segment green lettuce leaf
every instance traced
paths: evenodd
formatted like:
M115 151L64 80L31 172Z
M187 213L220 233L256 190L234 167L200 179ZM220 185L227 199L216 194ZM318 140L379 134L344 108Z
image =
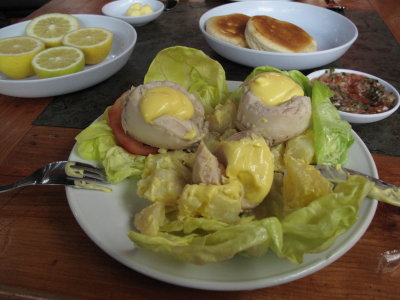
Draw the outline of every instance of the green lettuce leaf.
M146 156L130 154L121 147L115 146L108 150L105 157L102 161L102 163L106 172L108 180L112 183L117 183L122 181L127 178L131 178L136 179L140 178L144 168Z
M128 235L131 240L140 247L147 248L159 253L166 254L189 263L200 264L210 263L229 259L239 253L261 256L270 248L274 249L279 253L282 246L282 230L279 222L276 217L248 222L242 222L238 224L224 227L216 231L205 234L200 234L194 233L186 235L181 235L162 232L154 236L145 235L134 231L129 231Z
M170 232L183 232L184 234L188 234L192 233L197 230L202 230L210 232L211 231L217 231L230 225L226 223L221 221L211 219L195 217L187 217L183 219L177 219L167 222L161 226L161 231Z
M284 236L284 243L282 253L284 257L297 264L302 262L305 253L321 252L329 248L335 241L337 237L347 231L357 220L359 208L362 201L366 198L373 187L373 183L360 176L350 176L348 181L342 182L337 185L334 192L318 199L312 202L307 206L299 209L286 216L282 221L282 225Z
M270 249L280 257L287 259L296 264L302 263L305 253L322 252L331 246L335 241L337 237L347 231L357 220L360 205L373 189L374 184L361 176L350 176L347 181L339 182L332 193L315 200L305 207L294 210L279 219L273 216L256 219L252 217L243 217L234 225L204 218L196 218L180 219L164 222L159 232L152 235L148 235L133 231L128 231L128 236L137 246L161 253L166 254L189 263L198 264L205 264L229 259L238 254L249 256L263 256Z
M75 138L77 142L77 149L79 156L87 160L93 161L101 163L105 169L108 180L111 183L117 183L127 178L139 178L144 168L145 157L143 156L130 154L120 147L117 144L111 128L107 122L107 108L104 113L98 121L93 123L79 133Z
M75 138L78 144L77 150L79 155L84 159L93 161L100 162L104 159L108 150L116 145L116 141L112 132L112 130L109 126L106 119L106 111L102 116L99 121L93 123L79 133Z
M220 63L212 59L201 51L196 49L181 46L177 46L164 49L158 53L152 62L144 79L144 83L155 81L170 81L178 83L189 92L195 95L202 103L205 109L206 113L211 113L217 104L224 103L228 95L228 89L224 70Z
M333 92L325 85L319 81L315 81L312 90L312 125L314 133L314 138L316 162L318 164L330 164L334 165L339 164L343 164L347 161L348 155L348 151L354 141L354 139L351 133L351 127L349 123L341 118L336 108L332 104L329 99Z

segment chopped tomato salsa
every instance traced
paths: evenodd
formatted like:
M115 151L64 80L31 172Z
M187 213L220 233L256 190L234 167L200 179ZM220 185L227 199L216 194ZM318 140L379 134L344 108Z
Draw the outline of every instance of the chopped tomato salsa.
M394 107L396 99L394 95L385 90L384 86L377 80L361 75L342 72L338 73L334 73L334 71L330 70L325 72L325 74L319 77L318 80L326 84L334 93L330 100L338 110L345 112L363 114L372 114L384 112Z

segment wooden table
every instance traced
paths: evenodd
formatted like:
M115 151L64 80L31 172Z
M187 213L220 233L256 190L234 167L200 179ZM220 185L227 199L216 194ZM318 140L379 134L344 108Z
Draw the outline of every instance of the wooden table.
M358 243L342 257L323 270L299 280L279 286L251 291L229 292L218 292L197 290L175 286L149 278L126 267L109 257L88 238L78 225L69 208L63 187L29 187L0 195L0 299L51 299L55 298L104 299L201 299L205 298L236 299L272 299L291 298L318 299L323 297L370 298L397 298L400 272L382 274L376 273L377 255L387 250L400 248L400 209L380 203L376 214L368 230ZM15 182L48 162L67 159L79 129L41 126L32 126L32 122L51 102L52 98L24 99L0 95L0 184ZM399 5L396 0L338 0L338 3L351 9L375 11L382 17L398 41L400 41ZM51 12L100 14L106 0L53 0L27 18ZM381 179L400 185L400 157L373 154ZM310 0L305 2L323 6L322 0Z

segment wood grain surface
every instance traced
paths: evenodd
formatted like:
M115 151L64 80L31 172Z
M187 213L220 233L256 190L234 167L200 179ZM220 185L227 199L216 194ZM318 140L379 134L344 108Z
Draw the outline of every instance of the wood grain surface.
M157 281L125 267L106 254L89 239L79 226L69 208L63 187L29 187L0 194L0 299L207 299L319 299L323 298L368 299L397 299L400 271L382 274L376 272L378 254L387 250L400 249L400 208L380 203L370 227L358 243L342 257L327 267L307 277L279 286L251 291L217 292L184 288ZM37 126L31 126L32 122L52 100L51 98L33 99L22 99L0 95L0 185L14 182L48 162L67 159L74 142L74 138L81 130L68 128ZM384 20L398 41L400 32L399 15L399 5L397 0L340 0L336 1L350 9L376 11ZM101 14L101 6L110 1L102 0L52 0L27 18L50 12ZM373 154L381 179L400 186L400 157ZM323 6L325 1L305 1L306 2Z

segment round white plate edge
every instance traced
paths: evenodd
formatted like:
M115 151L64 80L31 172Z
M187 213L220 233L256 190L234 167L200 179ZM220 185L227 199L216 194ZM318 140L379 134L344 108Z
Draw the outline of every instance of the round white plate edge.
M106 245L92 232L85 220L81 218L79 203L73 200L72 192L76 192L78 190L67 187L66 190L67 197L72 213L83 230L95 244L112 257L124 265L143 274L153 278L179 286L209 290L221 290L225 291L246 290L275 286L299 279L316 272L335 261L352 248L366 231L374 216L378 202L375 200L366 199L363 203L361 210L365 210L363 213L363 217L358 220L348 232L355 232L346 238L346 233L338 239L345 237L345 242L342 241L340 246L337 246L337 242L329 249L324 252L332 252L328 250L335 248L337 250L323 259L308 265L304 264L299 265L299 272L294 272L282 278L279 274L277 279L273 277L248 281L228 281L202 280L187 278L166 274L130 259L122 256L113 249L112 245ZM359 147L367 160L370 175L378 177L377 169L371 155L362 140L353 132L355 138L355 142L354 146ZM70 156L70 160L82 160L74 154L75 146ZM241 82L228 82L231 87ZM134 247L132 244L132 252Z

